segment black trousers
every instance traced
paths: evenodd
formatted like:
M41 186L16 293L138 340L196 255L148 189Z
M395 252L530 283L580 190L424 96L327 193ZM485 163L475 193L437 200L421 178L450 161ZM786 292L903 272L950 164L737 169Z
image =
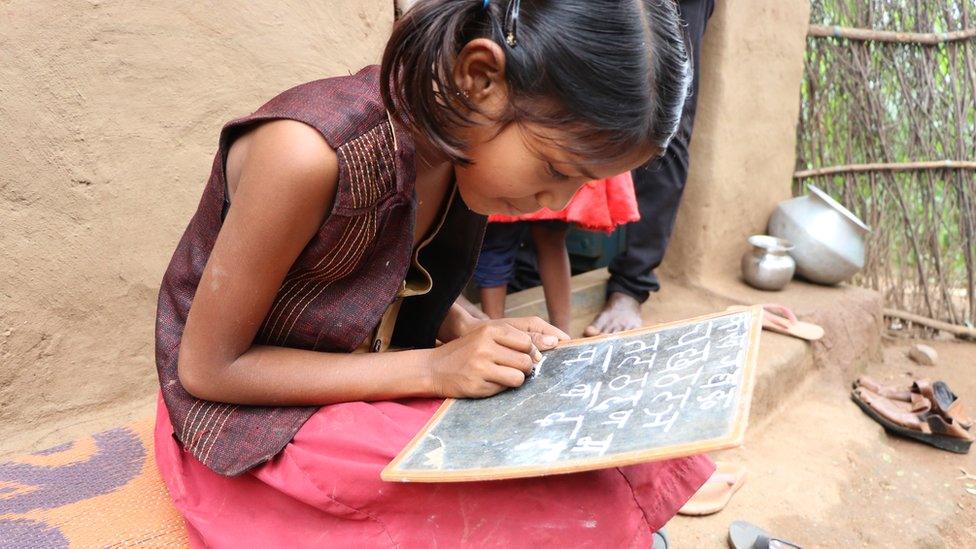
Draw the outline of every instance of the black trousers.
M714 0L681 0L678 6L685 28L687 42L693 56L693 82L691 92L685 104L677 133L662 157L632 172L641 219L626 226L626 250L615 257L609 266L610 278L606 292L621 292L633 297L642 303L648 299L649 293L660 289L659 281L653 271L660 265L669 241L688 173L689 159L688 147L691 137L698 95L699 69L702 36L714 8Z

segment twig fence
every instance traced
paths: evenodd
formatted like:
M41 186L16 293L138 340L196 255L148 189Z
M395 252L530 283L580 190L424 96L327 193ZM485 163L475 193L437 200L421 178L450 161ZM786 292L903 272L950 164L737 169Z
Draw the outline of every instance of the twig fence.
M814 0L812 20L821 23L810 26L798 141L798 161L794 181L797 194L807 182L818 185L857 213L873 230L869 238L867 266L854 282L882 291L887 307L958 326L976 325L976 3L971 0L930 0L902 4L885 0Z

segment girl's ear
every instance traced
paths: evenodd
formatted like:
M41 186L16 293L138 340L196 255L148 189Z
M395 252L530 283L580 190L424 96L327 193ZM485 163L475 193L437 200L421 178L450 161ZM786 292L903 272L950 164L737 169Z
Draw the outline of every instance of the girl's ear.
M483 115L491 119L499 119L508 105L508 89L505 77L505 54L499 45L489 39L479 38L466 44L460 52L454 65L454 83L465 96L468 102Z

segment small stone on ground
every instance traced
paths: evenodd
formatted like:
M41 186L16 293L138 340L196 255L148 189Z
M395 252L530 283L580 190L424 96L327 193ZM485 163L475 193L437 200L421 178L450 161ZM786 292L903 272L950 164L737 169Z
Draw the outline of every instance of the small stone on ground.
M909 351L909 357L918 364L929 366L933 366L937 363L938 355L937 351L930 346L923 344L913 344Z

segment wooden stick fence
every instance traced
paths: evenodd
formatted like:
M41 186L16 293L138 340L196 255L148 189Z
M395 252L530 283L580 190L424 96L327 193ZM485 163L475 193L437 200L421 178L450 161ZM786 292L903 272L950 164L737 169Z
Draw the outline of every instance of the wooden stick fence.
M899 32L870 29L820 25L811 25L808 31L808 36L815 37L833 37L861 41L870 41L928 45L932 46L949 42L966 40L976 37L976 28L965 29L951 32L935 33Z
M976 325L976 24L976 3L971 0L917 0L913 2L892 2L888 0L812 0L807 57L798 130L795 192L802 192L802 182L812 179L875 229L868 237L866 266L853 282L881 291L889 312L916 316L910 321L924 325L927 319L942 323L939 327ZM929 29L957 29L945 32L924 32ZM954 332L970 335L972 327Z
M894 172L928 170L943 170L947 169L970 170L976 170L976 161L942 160L937 161L855 164L834 166L798 171L794 173L794 178L799 179L848 173L859 173L889 171Z

